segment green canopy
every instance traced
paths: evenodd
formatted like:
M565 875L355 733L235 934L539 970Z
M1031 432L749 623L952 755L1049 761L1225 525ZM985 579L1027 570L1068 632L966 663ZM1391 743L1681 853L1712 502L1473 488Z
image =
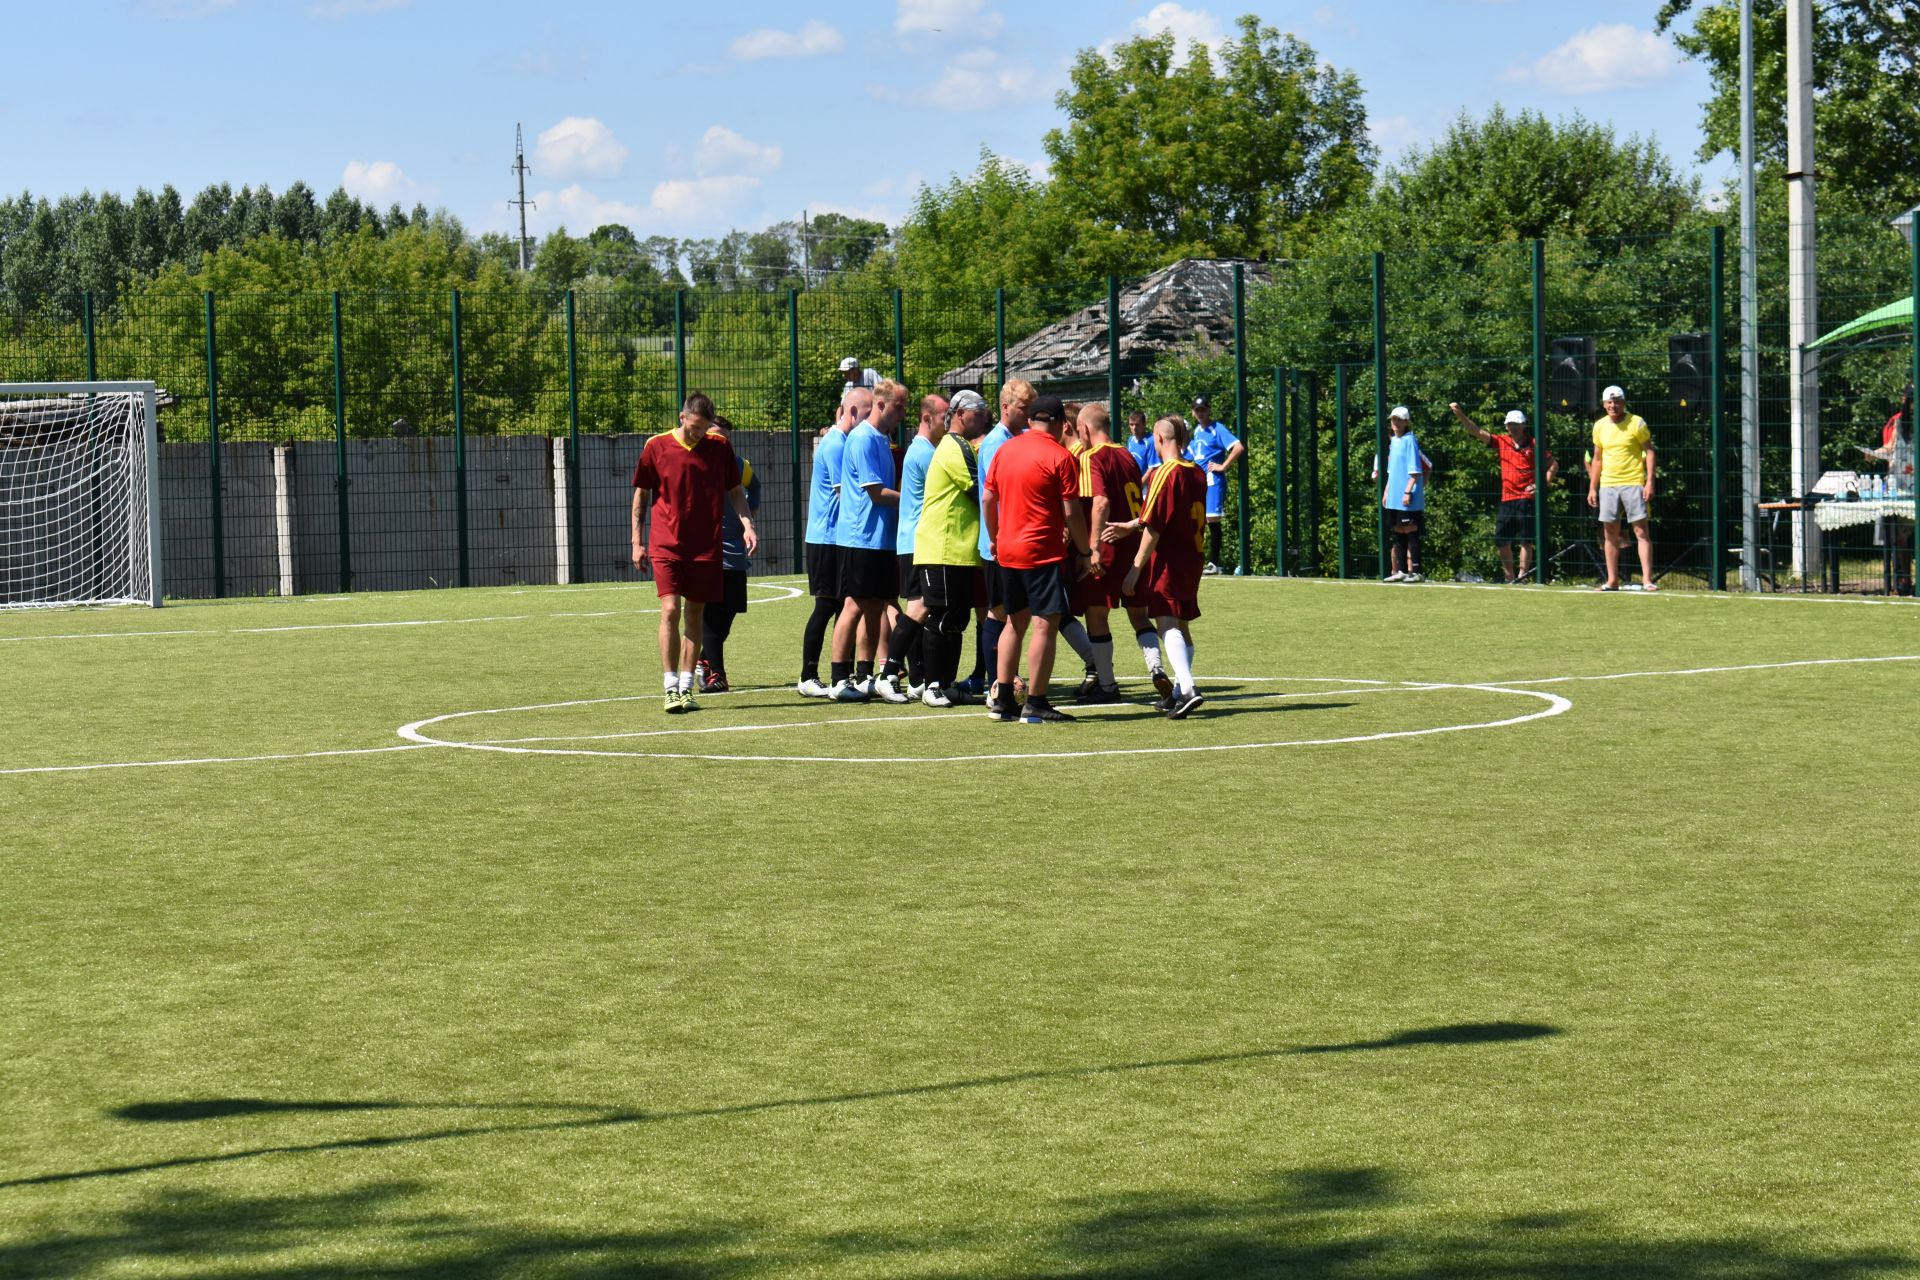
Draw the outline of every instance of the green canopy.
M1857 318L1822 336L1808 345L1808 349L1818 348L1827 344L1866 334L1874 334L1884 341L1900 335L1882 334L1884 330L1901 329L1910 334L1913 315L1913 299L1909 297L1886 305Z

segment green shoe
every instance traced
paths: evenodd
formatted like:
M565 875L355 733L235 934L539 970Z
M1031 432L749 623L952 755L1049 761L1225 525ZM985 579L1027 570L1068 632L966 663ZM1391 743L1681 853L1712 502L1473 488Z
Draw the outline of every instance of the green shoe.
M665 693L665 711L669 714L680 714L688 709L687 704L689 700L686 694L676 688Z

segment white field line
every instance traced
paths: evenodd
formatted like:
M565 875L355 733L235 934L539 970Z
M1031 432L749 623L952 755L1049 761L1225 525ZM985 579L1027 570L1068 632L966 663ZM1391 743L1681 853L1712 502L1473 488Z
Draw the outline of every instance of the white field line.
M1519 680L1501 680L1501 685L1528 686L1574 682L1589 682L1661 677L1668 677L1829 666L1908 662L1920 661L1920 654L1836 659L1818 659L1667 670L1566 676Z
M326 750L239 757L212 757L11 768L0 769L0 776L10 775L64 773L193 765L227 764L303 760L318 758L379 754L419 750L430 744L408 743L402 745L368 748Z
M37 641L148 637L153 636L203 636L276 634L315 631L425 627L536 620L592 618L659 614L659 608L583 612L554 612L480 616L465 618L436 618L317 624L295 624L276 626L61 634L51 635L0 636L0 643ZM784 594L753 599L751 603L763 604L783 603L802 597L800 588L756 581L749 587L767 587Z
M1224 574L1205 579L1205 583L1298 583L1324 587L1363 588L1413 592L1426 590L1489 591L1543 599L1599 594L1590 586L1444 582L1428 580L1415 584L1389 583L1369 577L1361 578L1276 577L1271 575L1248 575L1240 578ZM1731 602L1913 607L1914 601L1881 597L1845 596L1790 592L1740 592L1663 588L1649 593L1631 585L1609 595Z

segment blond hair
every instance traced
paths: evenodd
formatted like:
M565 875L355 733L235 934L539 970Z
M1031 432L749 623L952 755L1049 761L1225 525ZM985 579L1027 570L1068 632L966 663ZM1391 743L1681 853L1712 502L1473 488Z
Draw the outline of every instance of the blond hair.
M1010 403L1029 404L1038 396L1035 388L1027 381L1015 378L1005 383L1000 392L1000 403L1003 408Z
M884 402L890 405L897 403L904 406L907 396L907 389L903 384L892 379L882 379L872 390L876 402Z

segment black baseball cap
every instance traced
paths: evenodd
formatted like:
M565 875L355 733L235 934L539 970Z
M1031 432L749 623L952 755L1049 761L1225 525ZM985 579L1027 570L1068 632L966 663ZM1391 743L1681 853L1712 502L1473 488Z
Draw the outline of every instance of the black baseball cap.
M1030 421L1041 420L1053 423L1063 422L1065 415L1063 401L1057 395L1045 394L1036 397L1027 410L1027 416Z
M1193 402L1193 407L1198 408L1210 408L1210 399L1206 394L1201 394L1194 397Z

